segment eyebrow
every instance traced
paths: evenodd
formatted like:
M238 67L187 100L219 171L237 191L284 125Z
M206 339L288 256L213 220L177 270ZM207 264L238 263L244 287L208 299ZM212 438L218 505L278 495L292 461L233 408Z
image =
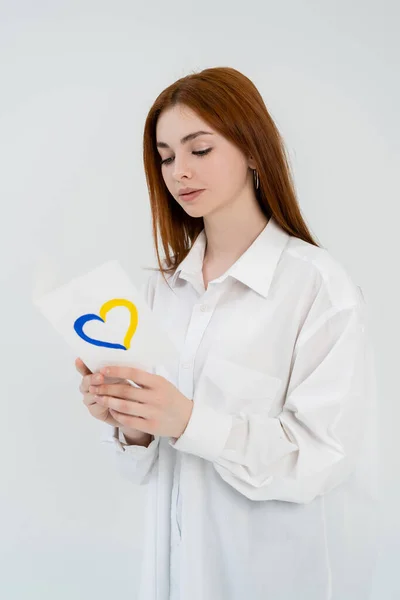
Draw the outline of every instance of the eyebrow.
M183 144L201 135L214 135L210 132L205 131L199 130L201 131L194 132L189 134L185 136L180 140L181 144ZM170 146L164 142L159 141L161 142L157 142L157 147L162 148L170 148Z

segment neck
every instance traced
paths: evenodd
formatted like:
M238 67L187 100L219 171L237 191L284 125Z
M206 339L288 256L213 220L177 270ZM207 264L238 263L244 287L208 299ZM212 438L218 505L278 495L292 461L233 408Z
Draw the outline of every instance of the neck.
M206 247L204 257L204 261L208 264L224 263L237 260L247 249L254 241L265 227L268 222L268 218L266 217L257 203L253 210L248 211L244 217L243 214L236 214L233 210L227 214L214 215L204 217L204 226L206 237Z

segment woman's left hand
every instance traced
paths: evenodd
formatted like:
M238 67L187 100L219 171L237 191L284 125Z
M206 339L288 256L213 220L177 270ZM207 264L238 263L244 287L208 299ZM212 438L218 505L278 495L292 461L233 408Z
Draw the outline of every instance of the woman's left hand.
M108 384L101 383L90 387L89 392L101 397L95 399L97 403L108 407L111 414L122 426L138 430L156 436L169 436L178 439L186 428L192 414L193 402L184 395L169 381L165 378L137 368L111 366L102 368L99 373L104 376L131 380L144 388L138 389L127 382Z

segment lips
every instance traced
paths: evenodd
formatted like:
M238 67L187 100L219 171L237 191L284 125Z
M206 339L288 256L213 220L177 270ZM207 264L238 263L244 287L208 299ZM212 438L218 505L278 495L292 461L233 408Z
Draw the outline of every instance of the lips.
M180 196L183 200L188 201L195 198L204 191L200 189L189 193L183 194L180 195Z
M183 192L182 191L180 192L179 193L180 196L187 195L191 193L192 193L202 190L199 188L187 188L187 191Z

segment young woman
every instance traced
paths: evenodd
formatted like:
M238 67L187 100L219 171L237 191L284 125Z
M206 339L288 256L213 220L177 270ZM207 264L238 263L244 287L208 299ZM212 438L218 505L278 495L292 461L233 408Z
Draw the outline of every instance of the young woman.
M160 268L148 277L146 299L180 349L179 363L170 371L159 367L154 374L132 368L113 368L92 375L78 358L76 365L83 377L80 389L91 414L112 427L111 441L126 476L134 483L147 486L147 520L140 593L140 600L345 600L367 599L374 556L375 467L374 426L374 367L367 329L366 306L361 292L342 265L314 240L301 216L282 140L256 87L243 74L231 68L210 68L180 79L160 94L147 116L144 133L144 163L152 211L154 240ZM160 259L157 235L161 236L165 258ZM142 389L131 387L125 379L134 380Z

